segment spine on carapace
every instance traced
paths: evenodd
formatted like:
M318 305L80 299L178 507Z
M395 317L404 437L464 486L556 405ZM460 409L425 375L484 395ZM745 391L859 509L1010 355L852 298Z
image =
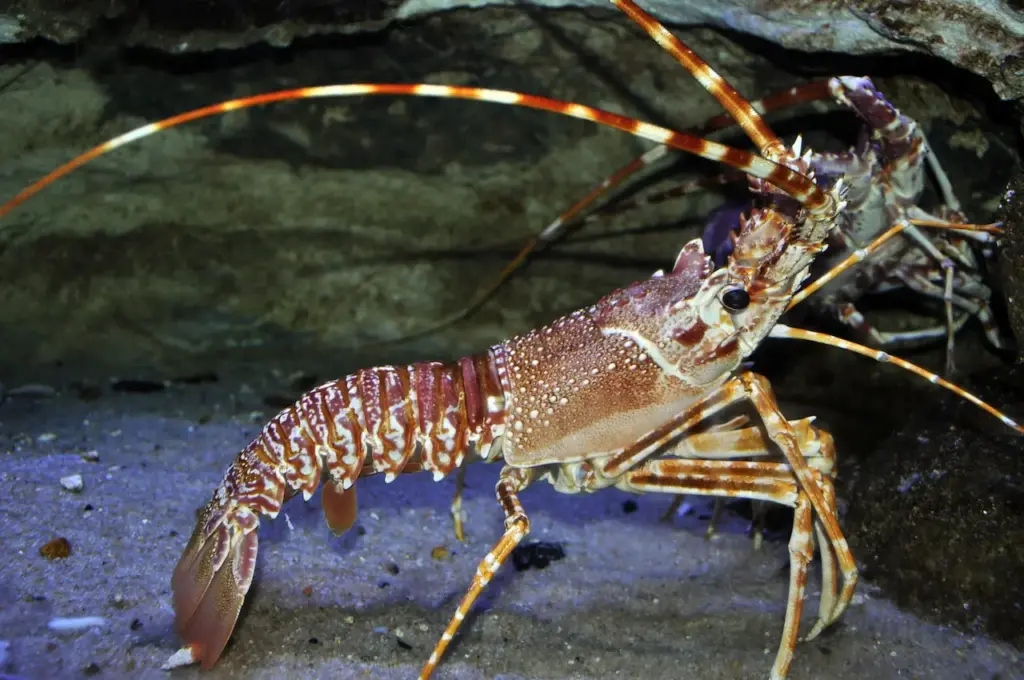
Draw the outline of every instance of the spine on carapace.
M308 500L318 488L322 475L333 483L335 491L348 490L360 475L384 473L388 482L404 471L427 470L439 480L464 463L468 455L487 458L493 443L504 431L505 416L504 363L500 346L483 354L463 358L450 363L430 362L362 369L342 379L328 382L304 394L297 402L274 417L236 459L217 492L214 502L231 500L256 512L275 516L286 499L299 491Z

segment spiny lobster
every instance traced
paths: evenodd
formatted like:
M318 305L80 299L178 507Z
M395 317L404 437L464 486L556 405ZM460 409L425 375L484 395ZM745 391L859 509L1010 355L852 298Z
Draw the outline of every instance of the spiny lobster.
M819 265L827 270L852 253L858 252L896 224L906 237L878 244L871 258L855 271L835 272L830 279L819 281L811 291L822 291L810 301L815 311L848 327L861 342L886 350L921 344L946 337L946 376L954 372L954 337L972 317L978 319L990 344L998 350L1010 350L1010 342L1001 334L990 307L991 290L986 284L971 241L989 246L995 241L989 231L956 229L967 222L947 176L917 122L897 110L866 77L843 76L786 89L751 105L759 114L830 97L855 113L866 125L856 146L841 153L815 152L809 158L819 184L831 183L841 176L848 187L848 205ZM570 229L611 213L619 213L643 203L661 202L699 188L739 180L743 176L729 172L717 178L703 178L641 199L606 205L580 220L585 210L636 173L668 156L669 148L660 144L617 170L528 241L514 259L463 308L428 327L392 342L403 342L429 334L463 319L482 306L536 251L559 239ZM883 331L870 324L855 304L866 295L891 291L903 288L944 304L944 323L917 330ZM919 207L925 187L926 166L930 169L943 199L936 216ZM725 248L723 218L736 217L739 209L723 211L705 232L705 247L716 241ZM691 131L703 135L729 126L734 119L724 114ZM737 225L734 218L728 226L734 231ZM923 227L946 227L940 231Z
M771 677L786 678L795 648L807 576L816 538L822 555L823 585L817 620L807 638L814 638L848 608L857 580L857 569L837 520L834 488L835 452L831 437L808 420L790 421L781 413L767 381L742 365L766 337L798 338L831 344L907 368L975 403L1024 435L1023 426L935 375L871 348L778 324L844 209L842 181L826 189L816 186L808 155L783 145L748 104L706 64L629 0L612 0L634 17L660 28L655 34L760 142L761 156L586 106L507 91L419 84L349 84L276 92L217 104L146 126L105 143L50 174L0 208L0 216L56 178L105 152L181 122L269 102L320 96L399 95L458 98L537 108L606 125L686 152L725 163L745 173L757 203L740 225L727 265L715 271L698 238L682 247L671 270L635 283L553 323L460 360L366 369L317 387L272 419L233 462L210 502L200 510L194 531L172 577L177 630L186 644L167 665L197 662L210 669L224 650L253 577L258 548L257 530L261 516L276 517L285 501L299 493L308 501L323 480L322 504L328 525L338 533L352 526L356 511L355 481L362 476L384 473L386 482L405 472L430 471L438 480L471 461L504 462L495 490L506 519L504 534L480 564L471 585L419 675L429 678L477 597L531 527L518 494L540 479L567 493L591 492L611 486L635 492L689 493L770 500L796 509L790 544L791 577L783 632ZM752 427L746 414L722 420L731 406L751 405L761 421Z

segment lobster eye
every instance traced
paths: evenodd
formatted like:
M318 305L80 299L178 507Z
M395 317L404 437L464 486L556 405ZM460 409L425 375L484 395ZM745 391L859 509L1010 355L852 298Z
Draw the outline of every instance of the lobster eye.
M750 297L748 292L744 288L737 287L726 290L721 297L721 302L729 313L739 313L746 309L750 303Z

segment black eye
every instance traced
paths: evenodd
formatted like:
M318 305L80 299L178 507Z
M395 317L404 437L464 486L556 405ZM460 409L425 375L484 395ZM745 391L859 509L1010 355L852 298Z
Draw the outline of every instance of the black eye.
M742 288L732 288L722 293L721 302L730 313L736 313L741 312L749 306L750 302L750 297L747 291Z

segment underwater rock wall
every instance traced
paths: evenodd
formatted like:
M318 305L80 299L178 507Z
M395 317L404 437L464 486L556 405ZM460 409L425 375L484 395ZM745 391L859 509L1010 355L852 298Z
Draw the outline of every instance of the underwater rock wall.
M7 336L7 362L115 357L159 363L204 353L272 345L289 333L330 348L364 348L424 328L458 310L524 243L603 178L650 145L625 134L561 117L488 104L397 98L315 100L255 108L184 125L117 150L65 177L0 220L0 314ZM0 194L5 200L77 153L147 122L228 98L305 85L343 81L429 82L509 88L587 103L683 129L719 113L719 107L673 60L621 16L490 8L440 13L372 36L323 38L298 42L289 48L177 54L119 48L95 34L68 53L50 55L38 41L20 48L0 70ZM933 59L922 65L904 56L865 60L834 55L808 63L803 55L706 29L687 29L679 34L751 98L838 72L869 72L894 103L924 126L972 220L989 221L1019 150L1018 122L980 80ZM535 261L472 320L435 333L417 354L447 356L471 352L584 305L603 294L666 265L732 188L713 188L599 221ZM770 120L788 140L800 133L814 149L842 150L855 141L860 126L851 114L823 104L773 114ZM674 166L624 191L655 190L722 171L712 164L681 155ZM745 148L748 142L734 133L724 139Z
M704 25L741 32L796 50L837 52L860 55L915 51L938 57L988 79L1001 98L1014 100L1024 95L1024 7L1015 0L932 0L898 3L881 0L848 0L843 2L738 0L658 0L647 5L660 19L679 25ZM380 30L391 22L455 8L516 4L486 0L370 0L355 3L341 0L269 0L241 3L228 0L190 0L182 2L107 0L67 3L45 0L17 0L0 9L0 42L23 42L38 37L72 44L107 23L117 23L125 44L152 47L174 53L235 48L262 42L281 47L300 37ZM544 7L609 7L604 0L535 0L531 4Z
M769 2L762 0L656 0L645 7L662 20L681 25L704 25L741 32L796 50L837 52L860 55L888 53L911 50L933 55L987 78L1002 98L1015 99L1024 96L1024 6L1019 2L996 0L931 0L899 3L882 0L850 0L842 2L822 2L815 0L785 0ZM409 0L401 7L400 16L409 16L443 7L478 6L490 4L489 0ZM537 4L551 7L574 6L602 7L605 0L537 0Z

